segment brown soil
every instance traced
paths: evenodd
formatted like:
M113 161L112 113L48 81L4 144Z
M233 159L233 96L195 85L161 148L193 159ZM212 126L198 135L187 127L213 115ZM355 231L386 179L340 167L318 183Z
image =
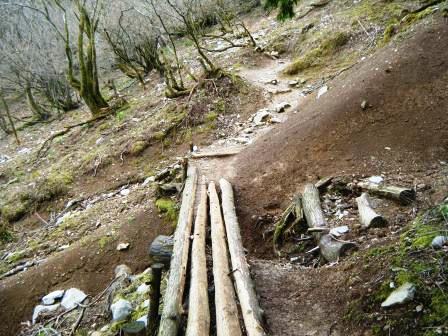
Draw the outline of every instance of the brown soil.
M144 270L150 263L147 246L157 235L169 233L169 226L158 217L156 209L152 209L148 212L142 212L135 220L124 223L118 235L122 241L131 243L129 250L121 252L116 250L117 241L108 243L103 249L98 249L98 240L94 237L86 244L79 244L68 250L51 257L48 261L38 267L33 268L16 276L3 280L0 284L0 313L2 324L0 331L0 335L15 335L20 327L20 322L28 321L32 315L32 310L43 295L57 289L64 289L72 287L78 288L93 296L102 291L109 283L113 277L115 265L126 264L135 272Z

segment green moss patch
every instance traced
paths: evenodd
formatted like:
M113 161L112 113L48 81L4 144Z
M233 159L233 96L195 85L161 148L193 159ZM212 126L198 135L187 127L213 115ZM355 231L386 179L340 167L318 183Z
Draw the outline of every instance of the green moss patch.
M177 222L179 209L177 204L174 200L167 198L160 198L159 200L158 198L155 204L160 213L162 213L165 217L165 219L175 227Z

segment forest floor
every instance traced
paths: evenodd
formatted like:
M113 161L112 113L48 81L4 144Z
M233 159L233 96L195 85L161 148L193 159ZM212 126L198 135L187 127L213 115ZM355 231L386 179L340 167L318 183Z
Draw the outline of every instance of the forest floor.
M234 184L242 234L270 335L421 335L432 332L443 333L448 322L439 316L427 322L436 309L421 295L408 306L392 311L380 310L377 293L391 278L393 256L387 248L399 249L401 238L419 215L443 202L448 194L448 113L448 25L435 7L414 21L397 23L382 14L402 11L394 3L372 8L367 4L343 6L331 3L327 8L314 10L306 17L283 24L259 14L247 17L248 25L258 39L264 43L271 56L245 50L228 52L221 64L237 74L245 81L235 85L225 78L209 85L190 101L164 99L161 84L142 89L124 79L118 84L129 102L131 107L91 127L82 127L55 142L44 158L36 159L37 150L53 130L85 119L86 111L81 109L47 125L28 127L19 148L9 139L0 139L0 153L9 157L0 167L2 215L11 215L11 240L0 246L0 275L31 260L34 264L21 273L0 279L0 335L16 335L24 322L30 320L33 309L43 295L55 289L77 287L93 296L102 291L113 277L115 266L126 263L136 274L149 266L148 245L158 234L171 234L174 222L158 210L156 184L143 181L188 153L190 142L199 147L198 153L218 152L237 147L241 153L223 158L189 159L209 181L225 177ZM274 251L272 240L273 226L294 195L307 183L332 175L350 183L378 174L388 183L412 187L417 190L417 201L408 207L383 199L374 199L378 209L388 220L388 227L364 231L357 225L356 193L341 194L331 189L322 195L330 226L348 225L350 232L343 238L355 241L360 250L334 264L322 265L317 256L305 254L314 244L286 241L280 255ZM314 64L293 75L284 75L285 69L325 42L336 31L341 31L351 38L327 55L315 56ZM163 133L188 106L190 122L169 134ZM55 216L63 211L70 200L77 200L76 206L59 222ZM384 36L384 30L393 21L398 36ZM117 251L118 243L131 243L127 251ZM267 113L261 122L254 122L258 112ZM418 2L406 2L411 11L418 7ZM424 303L423 313L415 312L415 307ZM280 111L283 102L292 105ZM159 80L153 75L147 83ZM16 214L11 208L23 210ZM437 283L446 289L447 283Z

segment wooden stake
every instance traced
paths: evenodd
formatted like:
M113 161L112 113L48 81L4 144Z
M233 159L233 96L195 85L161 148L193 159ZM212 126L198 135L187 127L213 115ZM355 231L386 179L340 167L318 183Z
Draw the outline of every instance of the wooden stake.
M170 267L170 273L164 299L164 304L158 336L176 336L179 330L180 318L183 311L182 306L182 302L184 291L186 276L191 230L193 219L194 205L197 182L197 169L191 165L188 169L187 179L184 188L180 212L174 239L174 244Z
M148 313L148 320L147 318L148 325L147 332L147 336L153 336L157 334L157 331L159 320L160 291L162 271L165 265L161 263L156 263L151 266L151 282L150 301L150 305Z
M217 336L242 336L238 315L238 312L233 285L230 276L228 255L225 232L218 196L216 191L215 184L211 182L208 189L210 204L211 234L212 242L213 266L213 271L215 290L216 327L217 332Z
M209 335L210 323L210 312L208 302L208 295L207 272L205 248L207 217L207 191L205 179L203 176L200 181L200 201L196 216L194 232L194 237L192 245L192 255L190 288L189 299L189 311L187 328L186 332L186 336Z
M263 316L263 312L258 302L253 281L252 281L245 255L235 208L234 196L231 184L226 179L221 179L220 184L222 195L222 205L232 266L234 279L246 330L247 336L265 336L266 334L262 326Z
M367 193L363 193L360 197L356 198L356 202L357 202L360 220L361 224L366 228L373 227L378 227L386 225L386 220L380 215L375 212L371 207L369 198Z
M326 229L327 227L326 221L320 204L319 193L314 184L307 184L304 189L303 198L302 200L305 217L310 228L317 229ZM326 261L331 262L337 261L341 255L343 255L348 250L357 246L353 243L340 241L332 238L329 233L315 232L313 234L319 246L321 255Z

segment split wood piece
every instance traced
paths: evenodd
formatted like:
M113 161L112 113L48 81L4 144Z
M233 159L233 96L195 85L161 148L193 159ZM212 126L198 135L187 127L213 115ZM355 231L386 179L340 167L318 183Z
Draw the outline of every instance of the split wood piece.
M318 189L312 184L307 184L304 189L302 202L305 216L307 223L310 228L327 228L327 224L321 207ZM344 242L334 239L329 233L323 233L317 232L313 234L320 249L320 252L322 256L326 261L331 262L337 261L342 255L350 249L356 246L354 243L348 242Z
M205 250L206 242L207 208L207 191L205 177L202 177L199 183L200 187L199 193L200 197L200 201L196 216L194 232L194 237L192 245L192 253L190 289L189 298L189 309L188 320L186 336L209 335L210 323L210 312L208 302L208 288L207 279L206 256Z
M194 205L197 182L197 169L191 165L188 169L187 178L183 194L181 208L179 213L179 217L176 230L174 237L174 244L173 253L170 266L170 273L164 299L164 304L158 336L176 336L178 333L181 315L183 311L182 306L182 300L184 292L187 268L191 229L193 220Z
M236 288L246 330L247 336L265 336L266 334L263 328L263 311L260 306L256 296L255 287L251 277L244 250L238 221L235 208L234 196L231 184L226 179L221 179L220 184L222 195L222 206L232 266L233 274L235 280Z
M242 336L239 320L238 312L233 285L230 276L229 264L225 231L218 196L216 191L215 184L211 182L208 189L210 204L211 236L212 240L213 272L215 290L216 327L217 332L217 336Z
M286 233L291 230L302 222L304 221L304 217L301 196L300 194L295 195L291 203L288 207L283 213L279 221L275 225L275 229L273 239L274 246L274 250L277 250L277 245L279 242L281 237Z
M361 224L366 228L373 227L379 227L384 226L387 222L384 217L375 212L370 205L370 201L369 197L367 193L362 193L361 197L356 198L356 202L357 202L360 220Z
M402 205L407 205L411 203L416 199L416 195L415 190L396 186L389 186L377 184L366 182L359 182L358 187L369 191L376 194L399 201Z
M218 152L213 152L213 151L198 153L193 153L192 152L191 157L196 159L201 158L217 157L216 158L222 157L231 156L239 154L241 152L242 148L232 148L230 149L225 150Z

